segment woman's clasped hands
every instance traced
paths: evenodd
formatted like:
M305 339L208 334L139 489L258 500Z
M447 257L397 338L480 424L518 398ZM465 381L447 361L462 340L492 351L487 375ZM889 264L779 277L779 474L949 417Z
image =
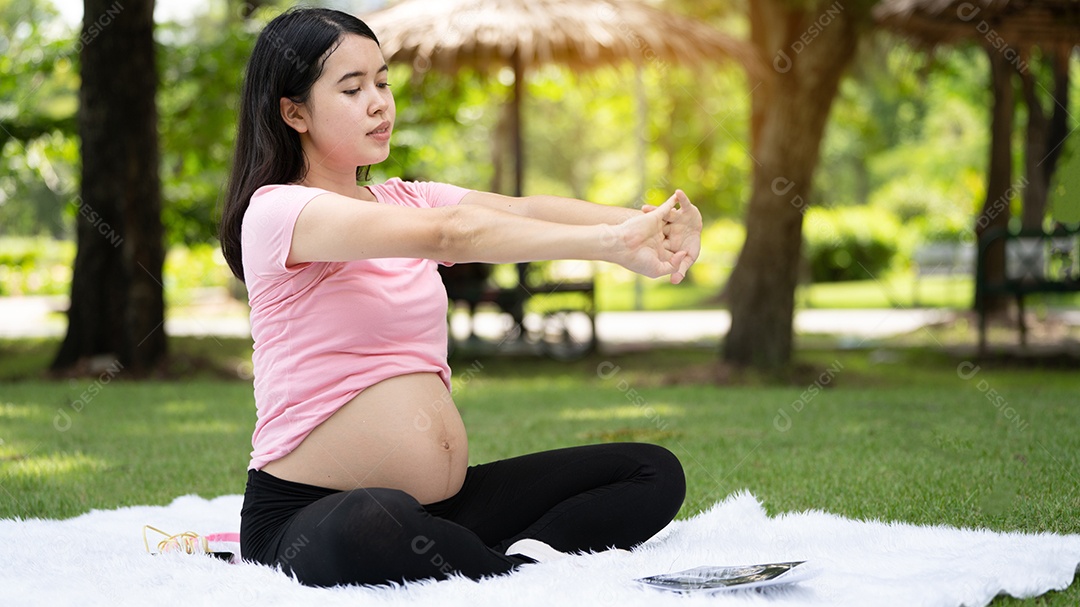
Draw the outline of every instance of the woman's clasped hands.
M678 284L684 279L689 268L697 259L700 253L700 242L703 223L701 213L689 200L683 191L677 190L670 198L658 207L643 205L643 213L610 228L607 234L611 239L609 244L614 252L612 261L637 273L653 278L670 275L671 284Z

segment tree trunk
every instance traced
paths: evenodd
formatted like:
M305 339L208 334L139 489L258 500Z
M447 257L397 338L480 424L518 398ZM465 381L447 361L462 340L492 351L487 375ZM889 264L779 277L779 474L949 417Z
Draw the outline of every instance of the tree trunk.
M1029 209L1029 199L1025 197L1022 218L1022 226L1026 229L1041 229L1046 215L1050 186L1065 142L1070 133L1068 122L1069 114L1069 58L1072 46L1067 45L1045 50L1044 55L1050 62L1054 80L1054 87L1051 96L1052 110L1049 118L1044 118L1043 148L1031 147L1026 151L1026 158L1028 180L1034 182L1036 177L1040 178L1041 198L1032 199ZM1034 91L1028 94L1028 83L1025 81L1025 95L1029 106L1038 102L1038 93ZM1033 143L1029 137L1029 144Z
M1015 104L1012 78L1014 69L1010 62L997 50L987 47L991 68L991 81L994 101L992 111L990 157L986 197L982 210L976 220L975 231L978 243L982 242L983 234L992 229L1007 229L1010 217L1010 202L1017 189L1027 185L1025 179L1014 187L1012 183L1012 152L1011 139L1013 131ZM1006 269L1004 241L998 240L986 250L985 277L989 282L1000 282L1005 279ZM987 315L1000 316L1007 312L1009 299L1002 295L986 296L982 302ZM976 291L975 308L979 310L980 296Z
M1023 229L1041 229L1045 215L1050 176L1044 171L1044 160L1048 145L1048 133L1050 120L1044 111L1040 94L1036 89L1036 78L1031 69L1018 69L1021 81L1025 104L1027 108L1027 118L1024 160L1027 185L1024 190L1021 217ZM1034 60L1033 53L1030 58Z
M1046 213L1050 184L1066 139L1069 133L1068 125L1069 81L1068 64L1071 47L1066 47L1042 49L1041 58L1050 64L1053 78L1053 92L1038 83L1036 74L1026 65L1017 70L1021 79L1025 103L1028 109L1028 118L1025 154L1025 172L1028 184L1024 192L1022 212L1022 228L1026 230L1042 230ZM1046 114L1042 100L1043 95L1039 88L1049 93L1051 106L1050 115Z
M82 164L82 192L77 219L78 247L73 274L68 332L52 364L54 370L66 369L96 357L116 358L127 369L139 375L155 367L166 354L162 273L164 257L155 97L157 81L153 35L153 0L85 0L83 28L79 41L82 80L78 118Z
M852 58L857 43L859 14L837 2L830 5L820 2L816 10L797 10L781 0L760 0L749 3L752 40L764 57L773 58L774 71L769 80L754 88L751 121L751 154L754 162L753 188L746 215L746 239L725 291L731 309L731 328L723 344L723 357L729 362L772 370L789 364L792 351L794 298L801 256L802 221L819 156L823 131L844 70Z
M1044 167L1047 182L1051 182L1066 141L1071 132L1069 125L1070 72L1069 67L1073 45L1059 45L1054 51L1052 62L1054 77L1054 90L1053 95L1054 107L1049 125L1047 141L1047 151L1044 161Z

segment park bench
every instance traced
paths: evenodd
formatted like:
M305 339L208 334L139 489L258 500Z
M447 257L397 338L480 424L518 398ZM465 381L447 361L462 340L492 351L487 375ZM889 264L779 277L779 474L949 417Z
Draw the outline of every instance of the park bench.
M912 257L915 268L915 274L913 286L913 305L917 307L920 303L920 283L922 278L928 276L951 276L956 275L971 276L974 268L975 252L975 247L971 244L959 242L930 242L922 245L915 250Z
M575 360L593 351L597 346L595 319L595 287L591 265L583 262L556 262L543 263L545 272L540 270L541 264L517 264L518 284L508 287L496 285L490 278L493 266L488 264L461 264L439 268L450 301L465 303L471 317L479 304L492 304L511 318L510 331L527 344L535 347L538 352L559 360ZM533 326L526 321L525 303L535 296L565 293L578 294L566 305L542 310L538 316L540 324ZM507 343L506 337L499 343Z
M1080 226L1059 226L1051 231L1029 231L1011 232L1003 228L990 228L980 237L976 267L976 308L979 318L979 353L985 353L987 325L987 297L993 295L1015 296L1017 302L1020 343L1025 347L1027 334L1024 305L1025 296L1037 293L1063 293L1080 291ZM1003 279L990 279L987 270L987 261L991 247L1000 241L1005 247L1006 272Z

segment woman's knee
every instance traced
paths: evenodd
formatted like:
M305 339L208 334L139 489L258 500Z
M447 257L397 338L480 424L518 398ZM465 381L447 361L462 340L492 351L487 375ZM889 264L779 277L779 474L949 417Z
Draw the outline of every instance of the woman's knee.
M383 530L400 526L404 522L423 514L423 509L417 500L404 491L382 488L363 488L343 492L324 498L325 503L305 514L309 526L313 519L323 541L365 541L364 536L375 530Z
M651 475L683 478L683 469L680 461L676 455L668 449L659 445L648 443L624 443L620 445L625 449L627 454L639 462L644 473Z
M678 512L685 498L686 487L685 474L681 462L675 454L666 448L659 445L640 443L634 445L635 456L641 464L641 474L657 489L657 493L669 503L672 512L671 516Z
M383 583L381 561L391 555L408 549L401 532L417 517L424 516L421 505L405 492L388 489L359 489L333 494L312 504L293 520L278 549L276 563L297 577L301 583L314 586L332 586L337 584L370 583Z

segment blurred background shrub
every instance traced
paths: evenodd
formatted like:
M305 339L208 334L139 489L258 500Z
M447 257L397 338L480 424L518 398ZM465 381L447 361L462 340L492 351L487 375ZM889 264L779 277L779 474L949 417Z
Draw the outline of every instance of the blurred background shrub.
M839 207L834 209L812 208L807 211L804 221L804 252L812 282L830 282L871 279L890 270L904 238L901 223L895 215L886 209L870 207Z

